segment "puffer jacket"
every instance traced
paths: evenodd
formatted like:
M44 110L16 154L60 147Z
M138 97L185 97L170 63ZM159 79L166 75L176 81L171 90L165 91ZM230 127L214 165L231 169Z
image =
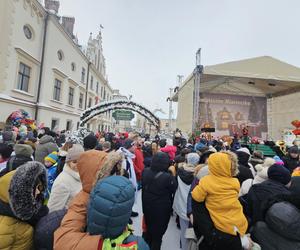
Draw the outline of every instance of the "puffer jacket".
M134 202L135 191L130 181L124 177L118 176L111 176L97 183L91 194L88 208L87 225L87 231L92 235L101 235L105 238L115 238L122 234L128 223L131 213Z
M215 227L221 231L233 235L237 235L237 230L242 237L246 232L248 225L246 218L243 213L243 209L238 199L240 187L238 180L233 177L232 160L229 155L221 152L222 153L215 153L211 155L208 160L209 175L202 178L199 183L192 192L192 196L195 201L200 202L204 201Z
M94 250L98 248L100 241L100 235L91 235L85 231L87 224L87 208L91 191L94 186L96 181L115 173L119 175L123 174L122 165L123 156L120 153L112 152L108 154L102 151L91 150L82 153L78 161L77 167L78 169L82 185L82 190L76 195L71 203L66 215L63 219L60 227L54 232L54 249L59 250L71 249L75 250Z
M292 202L282 201L278 202L272 205L269 209L266 214L266 222L257 222L254 227L251 234L257 242L261 245L262 249L271 250L271 249L280 250L288 250L292 249L295 250L300 249L300 232L299 230L300 222L299 197L286 196ZM297 203L298 207L290 202Z
M48 135L44 135L40 140L38 145L36 147L35 156L35 160L39 162L44 163L44 158L48 155L54 151L58 151L58 147L56 143L55 144L55 139L51 136Z
M46 186L46 169L41 165L35 166L31 165L24 170L23 166L15 170L10 172L0 178L0 250L28 250L33 248L33 225L37 220L48 212L46 210L44 214L37 216L43 207L41 201L36 200L33 196L33 186L38 177L42 182L45 188Z

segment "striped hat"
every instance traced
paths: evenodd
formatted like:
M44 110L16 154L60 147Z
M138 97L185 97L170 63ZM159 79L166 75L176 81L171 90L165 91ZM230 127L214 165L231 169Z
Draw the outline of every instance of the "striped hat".
M54 164L56 163L58 159L58 155L57 151L53 151L53 152L49 154L49 155L44 158L45 161L48 161Z

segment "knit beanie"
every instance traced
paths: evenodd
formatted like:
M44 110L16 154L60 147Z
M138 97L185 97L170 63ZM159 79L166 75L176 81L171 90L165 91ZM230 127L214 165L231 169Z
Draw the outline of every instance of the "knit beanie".
M266 158L263 163L264 164L257 164L255 167L258 176L264 179L268 179L268 171L269 167L273 165L274 163L275 165L275 160L272 158Z
M277 156L277 155L272 158L275 160L276 164L280 165L284 165L284 163L279 156Z
M84 149L89 150L90 150L95 148L97 144L97 140L96 136L92 135L94 134L90 134L83 139L83 143Z
M188 154L187 155L187 162L188 164L192 164L192 165L196 166L199 162L200 157L199 154L195 153L190 153Z
M269 167L268 171L268 175L269 179L276 181L283 184L284 185L288 184L291 180L291 176L289 170L284 167L285 166L279 165L275 163L270 167Z
M56 163L58 159L58 155L57 151L53 151L53 152L49 154L49 155L44 158L45 161L48 161L54 164Z
M79 144L74 144L68 151L66 158L66 162L73 161L74 161L78 160L80 156L84 151L83 147Z
M31 146L30 145L22 144L16 144L14 148L14 149L16 156L22 156L31 157L33 153L33 150Z

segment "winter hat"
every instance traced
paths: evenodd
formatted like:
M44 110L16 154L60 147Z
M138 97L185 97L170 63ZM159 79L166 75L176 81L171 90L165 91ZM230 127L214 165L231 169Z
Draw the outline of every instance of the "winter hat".
M188 164L192 164L192 165L196 166L199 162L200 157L199 154L195 153L190 153L188 154L187 155L187 162Z
M130 218L135 198L135 190L130 180L121 176L111 176L98 181L91 193L90 197L90 201L88 205L87 220L87 232L91 235L100 235L104 238L109 238L114 239L121 235L127 225Z
M243 152L249 155L251 155L249 149L245 147L239 149L236 151L241 152Z
M49 155L44 158L45 161L48 161L54 164L56 163L58 159L58 155L57 151L53 151L53 152L49 154Z
M66 162L73 161L74 161L78 160L80 156L84 151L83 147L79 144L74 144L68 151L66 158Z
M273 165L274 163L275 165L275 160L272 158L266 158L264 162L262 163L264 164L257 164L255 167L258 176L264 179L268 179L268 171L269 167Z
M288 184L291 180L291 176L289 170L284 167L285 166L279 165L275 163L270 167L269 167L268 171L268 175L269 179L282 183L284 185Z
M131 139L126 139L124 142L123 148L124 147L125 149L129 149L135 145L135 142Z
M290 154L294 153L295 154L299 154L299 150L297 146L293 146L289 148L288 153Z
M275 160L276 164L280 165L284 165L284 163L279 156L274 156L273 159Z
M21 156L31 157L33 153L33 150L31 146L30 145L22 144L16 144L14 148L14 149L16 156L22 155Z
M159 152L155 154L154 155L151 162L151 169L154 171L158 171L156 172L163 171L167 171L170 165L170 159L168 154L163 152Z
M264 158L264 155L262 151L257 150L253 152L252 157L262 159Z
M85 150L90 150L95 148L97 144L97 139L95 135L91 134L90 134L84 138L83 141L83 146Z

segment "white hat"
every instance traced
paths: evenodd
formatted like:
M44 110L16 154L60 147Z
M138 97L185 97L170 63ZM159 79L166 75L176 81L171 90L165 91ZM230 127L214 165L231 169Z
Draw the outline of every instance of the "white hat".
M245 147L241 148L236 151L247 153L245 154L251 155L249 149Z

